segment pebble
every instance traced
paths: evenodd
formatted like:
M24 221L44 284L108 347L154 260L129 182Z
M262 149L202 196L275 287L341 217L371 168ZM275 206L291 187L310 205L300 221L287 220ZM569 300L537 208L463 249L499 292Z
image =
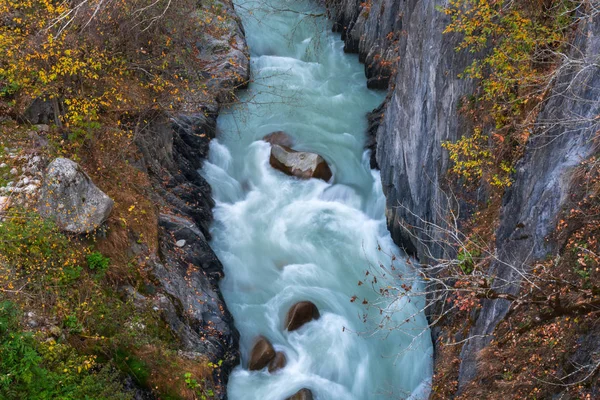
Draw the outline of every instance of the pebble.
M10 205L10 198L5 196L0 196L0 213L6 210Z
M181 247L180 248L185 246L186 242L184 239L180 239L182 240L179 240L175 243L177 247Z

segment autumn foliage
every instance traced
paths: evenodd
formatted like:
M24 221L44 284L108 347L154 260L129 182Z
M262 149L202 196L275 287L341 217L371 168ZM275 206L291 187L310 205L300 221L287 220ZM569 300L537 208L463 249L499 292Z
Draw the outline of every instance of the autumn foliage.
M153 123L164 123L175 114L217 97L206 85L210 78L200 44L205 35L213 37L228 34L230 18L217 2L186 0L0 0L0 165L0 188L19 177L8 172L22 170L21 160L36 152L43 160L61 156L77 161L100 188L116 202L105 232L83 237L68 235L35 213L35 199L17 200L15 194L9 211L0 210L0 326L6 309L15 310L10 320L14 331L10 336L0 334L0 398L30 398L30 390L44 394L41 398L130 398L133 393L122 384L127 375L137 386L154 392L163 398L196 398L198 391L210 389L212 369L204 360L188 360L177 353L179 343L155 309L134 304L119 289L128 285L149 296L153 290L142 260L157 250L158 209L148 174L133 163L141 161L135 135ZM43 134L30 125L42 122L28 120L26 111L37 100L52 109ZM32 149L31 136L43 137L44 147ZM192 390L186 382L186 374L203 386ZM15 345L27 352L27 358L13 349ZM31 386L32 380L45 381L44 386ZM142 254L131 255L132 242Z
M466 130L457 143L447 142L442 145L449 151L455 176L469 183L483 182L502 190L511 184L510 175L513 171L513 165L522 153L523 148L532 132L538 109L553 80L556 67L563 60L561 56L572 32L574 16L577 9L574 2L567 0L538 1L472 0L451 0L446 8L440 9L451 19L444 32L459 34L462 39L455 50L474 53L474 60L459 77L475 79L479 86L472 95L464 100L459 111L474 123L472 131Z

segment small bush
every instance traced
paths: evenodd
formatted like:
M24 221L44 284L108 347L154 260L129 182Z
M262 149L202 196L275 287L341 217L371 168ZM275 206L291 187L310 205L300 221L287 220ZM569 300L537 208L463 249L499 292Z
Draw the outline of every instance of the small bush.
M45 399L60 399L69 400L88 399L127 400L132 398L124 389L116 370L109 365L97 365L94 356L78 356L72 347L49 340L40 343L31 332L23 332L19 327L19 310L13 303L6 301L0 303L0 399L12 400Z
M104 275L108 269L110 264L110 258L106 257L101 253L97 251L93 252L86 256L88 266L91 270L96 272L101 275Z

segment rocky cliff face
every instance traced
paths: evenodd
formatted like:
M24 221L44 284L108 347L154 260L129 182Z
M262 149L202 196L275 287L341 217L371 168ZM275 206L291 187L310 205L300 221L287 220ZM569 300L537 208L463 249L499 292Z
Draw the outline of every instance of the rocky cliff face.
M456 78L477 55L455 51L459 38L442 33L449 20L436 7L443 7L448 2L441 0L385 0L374 2L364 2L357 0L329 0L328 4L335 23L334 29L342 32L347 51L357 51L366 65L365 69L370 81L384 87L389 80L389 95L385 103L372 120L371 131L376 137L376 158L387 200L388 225L395 241L424 262L449 255L445 246L439 244L441 232L436 226L444 228L448 210L452 202L445 183L449 160L440 145L444 141L454 141L469 130L458 112L461 98L473 92L475 82ZM546 239L555 228L559 212L568 199L570 176L575 166L592 155L595 149L594 135L597 130L595 118L599 111L597 102L600 72L594 64L599 51L598 28L600 21L596 20L582 22L575 47L584 50L578 55L573 55L578 61L564 67L554 84L554 88L538 118L536 135L528 144L525 155L519 163L513 187L504 196L500 226L497 233L498 262L492 267L499 290L515 293L519 286L519 269L557 250L556 244ZM474 316L475 324L471 333L477 339L467 342L461 353L460 380L461 386L476 377L476 359L478 352L489 342L491 334L508 309L508 302L503 299L485 302L480 313ZM557 120L570 122L558 124Z
M494 283L496 290L517 295L523 269L528 268L536 261L558 252L558 242L549 239L556 227L560 213L569 200L573 180L572 176L577 166L597 153L597 134L599 126L597 118L600 112L600 69L598 62L600 51L600 17L581 21L571 56L572 60L564 63L557 77L553 88L538 117L534 136L529 142L524 156L518 164L514 183L504 196L502 211L496 244L498 260L493 263L491 276L496 276ZM494 329L507 312L509 304L507 300L486 300L471 332L474 339L467 342L461 353L460 382L461 387L476 377L476 353L489 343Z
M442 181L448 166L448 160L441 147L442 141L458 139L463 131L461 119L457 112L461 97L471 92L474 86L472 81L456 78L472 60L473 54L458 53L454 50L459 40L456 36L441 34L449 19L435 8L444 5L444 1L409 0L405 1L387 0L373 3L369 12L360 7L360 1L346 1L332 6L337 28L346 27L344 35L348 50L358 50L366 63L366 72L369 79L390 83L390 91L377 129L372 129L376 137L376 160L381 172L383 187L387 200L387 215L389 228L395 240L411 254L418 254L424 262L427 254L439 258L443 250L440 246L432 245L438 234L428 223L442 224L448 201L442 189ZM396 73L391 77L374 65L381 64L391 62L393 66L389 71ZM411 233L404 229L403 224L414 227Z
M159 306L165 320L180 340L185 356L192 359L207 358L219 367L214 370L215 398L226 399L226 385L229 373L239 362L238 333L218 287L223 271L222 265L208 244L213 204L210 186L198 172L208 152L209 141L215 137L217 116L221 102L231 99L234 90L245 85L249 77L249 55L241 23L236 15L231 2L223 1L222 6L227 18L229 37L217 38L205 35L197 41L198 53L207 63L205 73L211 77L207 85L209 92L194 91L184 94L190 99L189 112L172 117L157 115L135 140L142 155L139 166L149 174L153 183L155 201L161 210L159 216L159 252L144 262L156 286Z

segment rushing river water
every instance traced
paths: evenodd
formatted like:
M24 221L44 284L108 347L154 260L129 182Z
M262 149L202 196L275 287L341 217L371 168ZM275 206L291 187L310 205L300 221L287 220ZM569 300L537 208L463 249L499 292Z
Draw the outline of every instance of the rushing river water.
M371 170L364 149L367 113L382 101L384 93L367 90L363 67L355 56L344 54L341 39L330 32L330 22L323 17L305 14L322 14L323 10L310 1L269 0L253 1L237 0L237 9L243 21L251 51L252 84L241 96L241 104L223 111L218 122L218 139L212 141L209 158L202 172L211 184L216 203L212 245L224 265L226 276L221 285L222 292L241 335L242 364L231 375L228 391L231 400L282 400L303 388L309 388L318 400L425 398L429 392L432 347L424 316L420 313L424 300L418 297L382 298L378 293L388 285L399 286L415 274L392 241L386 228L384 212L385 203L378 172ZM332 181L295 179L269 166L270 145L260 139L271 132L284 130L295 139L295 149L319 153L328 161L334 174ZM265 335L277 349L285 352L288 362L285 368L271 375L266 371L248 372L247 365L250 350L257 335ZM291 305L302 300L312 301L319 307L321 317L292 332L284 330L284 319ZM395 281L383 280L380 264L397 273ZM376 329L386 314L391 318L382 328ZM418 291L418 284L411 281L412 291Z

